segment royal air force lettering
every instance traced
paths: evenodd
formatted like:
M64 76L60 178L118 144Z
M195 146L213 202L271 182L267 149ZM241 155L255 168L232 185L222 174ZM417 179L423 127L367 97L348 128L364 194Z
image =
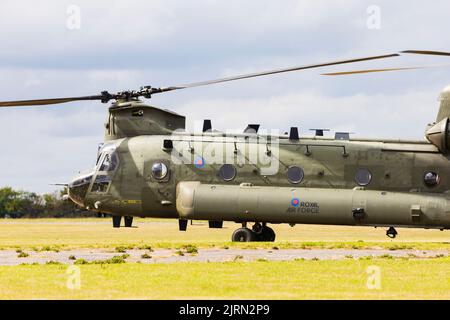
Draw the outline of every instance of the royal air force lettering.
M302 201L298 198L292 198L290 202L290 206L287 210L288 213L292 213L311 214L316 214L320 212L320 208L319 203L315 202L312 202Z

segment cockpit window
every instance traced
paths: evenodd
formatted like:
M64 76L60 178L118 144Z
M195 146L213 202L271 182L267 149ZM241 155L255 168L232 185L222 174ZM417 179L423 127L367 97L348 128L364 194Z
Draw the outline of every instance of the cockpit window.
M111 181L111 179L109 176L105 175L97 175L94 183L92 187L91 192L99 192L97 193L107 192L108 187Z
M109 153L105 154L103 161L99 170L100 171L106 171L108 172L113 171L116 169L118 162L118 158L116 153L114 152L110 154Z
M69 193L72 199L78 203L83 203L85 197L89 186L93 177L92 175L88 175L80 178L76 180L69 184Z
M89 185L92 179L92 175L90 175L78 179L74 181L69 185L72 187L76 187L86 185L86 184Z

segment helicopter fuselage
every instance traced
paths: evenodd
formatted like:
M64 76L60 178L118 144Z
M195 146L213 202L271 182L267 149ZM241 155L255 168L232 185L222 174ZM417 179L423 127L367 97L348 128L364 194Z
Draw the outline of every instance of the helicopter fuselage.
M188 134L175 132L169 135L144 135L108 141L100 152L95 170L83 177L84 183L73 184L69 194L73 200L88 209L113 215L243 222L387 226L402 226L446 229L450 227L450 180L450 159L441 153L433 144L423 141L378 140L362 139L339 140L321 137L306 137L293 140L287 136L265 137L255 134L242 134L238 135L215 133Z

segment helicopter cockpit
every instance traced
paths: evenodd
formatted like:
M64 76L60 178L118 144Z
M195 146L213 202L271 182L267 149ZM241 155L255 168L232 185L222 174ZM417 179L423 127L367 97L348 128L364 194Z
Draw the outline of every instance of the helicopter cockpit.
M107 193L109 189L112 180L112 176L118 167L119 161L115 145L102 145L99 149L96 165L92 171L78 176L68 185L70 198L79 205L84 206L84 201L88 192L95 193Z
M99 155L97 161L94 184L93 182L90 192L97 193L106 193L108 190L112 180L112 175L116 170L119 164L119 160L116 149L116 145L104 145L99 151Z

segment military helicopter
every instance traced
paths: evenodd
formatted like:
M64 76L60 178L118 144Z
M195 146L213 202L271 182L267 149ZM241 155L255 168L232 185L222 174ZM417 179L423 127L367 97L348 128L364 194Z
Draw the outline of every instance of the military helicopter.
M315 129L314 137L300 137L298 128L294 127L286 134L262 134L257 124L251 124L241 133L225 133L213 129L210 120L204 120L202 133L185 132L185 116L144 103L139 99L166 92L282 73L397 57L406 54L450 56L448 52L409 50L396 53L280 69L176 86L158 88L146 86L136 91L124 91L113 94L105 91L99 95L50 99L0 102L0 107L33 106L96 100L105 103L114 101L108 109L104 142L99 145L96 164L93 169L76 177L68 185L68 196L77 204L89 210L113 215L113 227L120 228L122 216L126 227L132 227L133 216L179 219L179 231L186 231L189 220L208 220L210 228L222 228L224 220L242 224L232 235L232 241L275 241L276 234L267 224L314 224L387 227L387 236L395 238L397 234L395 227L450 229L450 223L450 126L450 86L442 92L440 109L436 121L426 127L426 141L413 141L366 139L351 139L349 133L336 133L334 137L324 137L324 129ZM414 69L410 68L391 68L346 71L325 74L330 76Z

